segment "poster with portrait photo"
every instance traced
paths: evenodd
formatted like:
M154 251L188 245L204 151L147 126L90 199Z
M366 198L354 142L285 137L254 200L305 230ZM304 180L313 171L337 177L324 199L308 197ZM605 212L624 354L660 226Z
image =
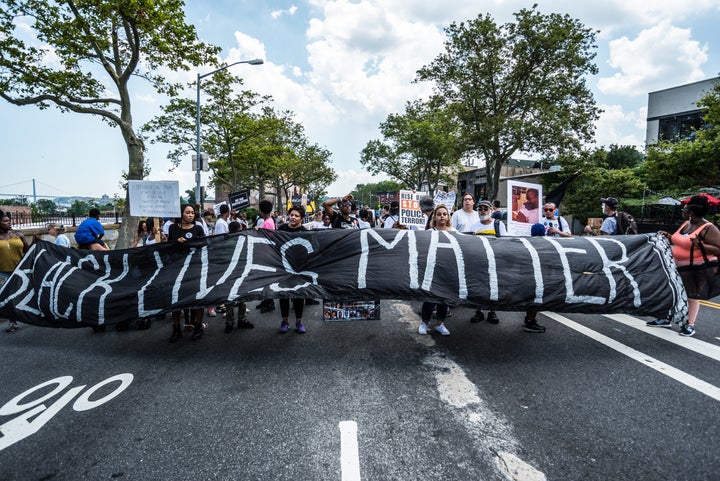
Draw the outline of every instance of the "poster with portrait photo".
M542 199L542 185L508 180L507 185L507 204L509 208L507 220L507 227L508 235L515 236L530 236L530 232L532 225L538 222L541 217Z
M342 321L365 320L380 320L380 300L341 301L337 301L323 300L323 320L328 321Z

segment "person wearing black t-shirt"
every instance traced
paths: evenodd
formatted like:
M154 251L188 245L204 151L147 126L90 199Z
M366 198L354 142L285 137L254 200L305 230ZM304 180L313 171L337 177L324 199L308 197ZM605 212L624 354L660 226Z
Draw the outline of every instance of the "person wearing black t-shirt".
M168 240L183 243L189 240L200 238L206 236L203 227L195 223L195 211L192 205L186 204L181 205L181 217L177 223L170 225ZM202 321L204 309L192 309L192 316L193 332L191 338L193 340L199 339L203 334L203 326ZM172 311L173 327L173 332L168 342L174 343L179 340L182 336L180 324L180 311Z
M292 300L294 313L296 318L295 327L295 331L300 334L307 332L302 322L303 311L305 300L302 298L296 298L290 299L282 297L279 301L282 321L278 333L287 333L289 326L289 314L290 300ZM305 209L299 205L293 205L288 212L288 222L281 225L277 230L288 232L299 232L307 230L302 223L305 217Z

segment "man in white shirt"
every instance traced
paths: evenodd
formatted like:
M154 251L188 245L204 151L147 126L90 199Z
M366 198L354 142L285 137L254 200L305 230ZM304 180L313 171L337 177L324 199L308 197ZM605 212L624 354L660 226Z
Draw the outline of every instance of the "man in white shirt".
M471 193L465 193L462 199L462 208L453 213L451 219L451 225L459 232L466 233L471 231L472 226L480 220L478 214L474 209L475 205L475 200Z
M222 204L219 209L220 215L216 221L214 232L215 235L229 233L228 221L230 210L228 204Z
M543 218L541 222L545 228L545 236L562 237L571 237L572 234L568 222L563 217L555 215L556 209L556 205L550 202L545 204L543 207Z

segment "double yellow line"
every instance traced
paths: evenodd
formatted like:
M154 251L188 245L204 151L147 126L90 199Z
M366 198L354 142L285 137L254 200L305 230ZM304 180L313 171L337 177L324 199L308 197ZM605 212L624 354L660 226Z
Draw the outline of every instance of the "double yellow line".
M705 300L700 300L699 303L704 306L713 308L718 309L720 309L720 304L718 303L712 302Z

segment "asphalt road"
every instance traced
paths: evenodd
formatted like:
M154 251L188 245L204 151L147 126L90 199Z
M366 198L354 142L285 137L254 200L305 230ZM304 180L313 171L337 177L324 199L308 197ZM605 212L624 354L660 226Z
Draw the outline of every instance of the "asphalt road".
M523 313L499 313L500 325L468 323L473 310L457 307L447 321L451 336L416 334L419 304L384 300L381 321L321 322L319 307L306 307L307 334L277 334L280 312L250 315L257 328L224 334L222 318L212 319L203 339L169 344L170 321L156 321L150 330L94 333L89 329L59 330L22 325L16 333L6 334L0 323L0 480L361 480L710 480L719 478L720 327L718 311L709 304L702 307L695 338L683 338L672 330L644 327L644 319L622 316L540 314L537 319L549 329L542 335L522 331Z

